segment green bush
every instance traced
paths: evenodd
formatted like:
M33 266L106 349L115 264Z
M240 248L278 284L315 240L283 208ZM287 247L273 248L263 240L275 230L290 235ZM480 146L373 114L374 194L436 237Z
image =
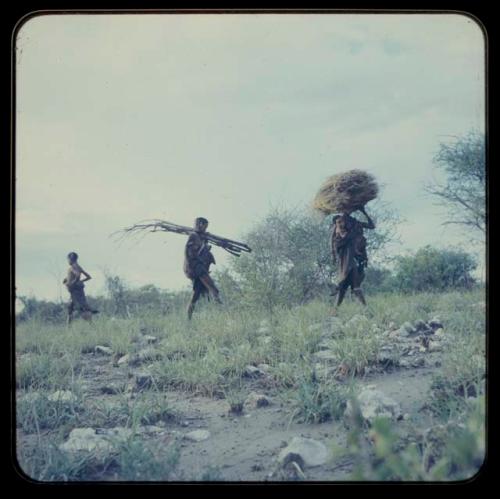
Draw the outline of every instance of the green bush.
M474 284L474 280L470 273L478 266L472 256L461 250L443 250L425 246L412 255L397 257L394 273L395 286L399 291L407 293L431 291L444 291L452 289L470 289Z

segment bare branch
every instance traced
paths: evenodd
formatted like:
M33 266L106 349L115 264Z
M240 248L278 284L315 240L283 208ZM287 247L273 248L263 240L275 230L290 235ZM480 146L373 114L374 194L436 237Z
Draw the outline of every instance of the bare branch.
M167 232L172 232L185 235L190 235L196 231L192 228L183 226L166 221L157 219L149 221L146 220L112 233L110 236L118 236L120 240L127 236L131 236L139 234L145 235L145 233L162 231ZM242 252L251 252L251 248L244 243L221 237L211 233L207 232L203 236L211 243L222 248L233 256L239 257Z

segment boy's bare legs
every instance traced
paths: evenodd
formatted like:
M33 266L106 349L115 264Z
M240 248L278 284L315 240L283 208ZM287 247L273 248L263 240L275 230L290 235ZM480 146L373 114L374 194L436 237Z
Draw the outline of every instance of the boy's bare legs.
M201 275L200 279L204 286L208 289L210 293L214 298L217 303L222 304L222 302L219 295L219 291L211 278L208 274L206 274L202 276Z

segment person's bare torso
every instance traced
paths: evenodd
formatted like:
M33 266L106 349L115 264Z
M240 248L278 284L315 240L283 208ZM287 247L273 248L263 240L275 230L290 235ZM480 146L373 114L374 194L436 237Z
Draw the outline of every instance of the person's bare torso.
M73 286L76 283L80 281L82 270L78 263L72 263L68 269L68 271L66 279L66 286L69 287Z

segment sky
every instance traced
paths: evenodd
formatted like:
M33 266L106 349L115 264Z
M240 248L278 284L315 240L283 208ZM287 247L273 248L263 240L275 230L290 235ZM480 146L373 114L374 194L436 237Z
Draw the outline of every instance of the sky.
M74 250L80 255L79 264L94 277L85 287L90 296L104 293L104 272L121 276L132 287L151 283L163 289L188 289L190 285L182 270L185 235L152 233L141 240L118 241L109 234L144 219L160 218L189 227L199 215L210 220L209 231L238 240L275 206L308 206L325 177L354 168L369 171L383 187L380 198L398 211L405 222L399 229L401 244L396 250L403 253L429 244L443 248L463 247L464 233L456 227L442 225L447 215L423 190L425 181L443 179L432 160L440 144L473 130L485 132L485 39L477 22L460 14L244 14L86 15L44 15L31 18L19 30L16 41L16 294L54 300L68 299L61 282L67 269L66 254ZM223 269L233 257L214 247L218 270Z

